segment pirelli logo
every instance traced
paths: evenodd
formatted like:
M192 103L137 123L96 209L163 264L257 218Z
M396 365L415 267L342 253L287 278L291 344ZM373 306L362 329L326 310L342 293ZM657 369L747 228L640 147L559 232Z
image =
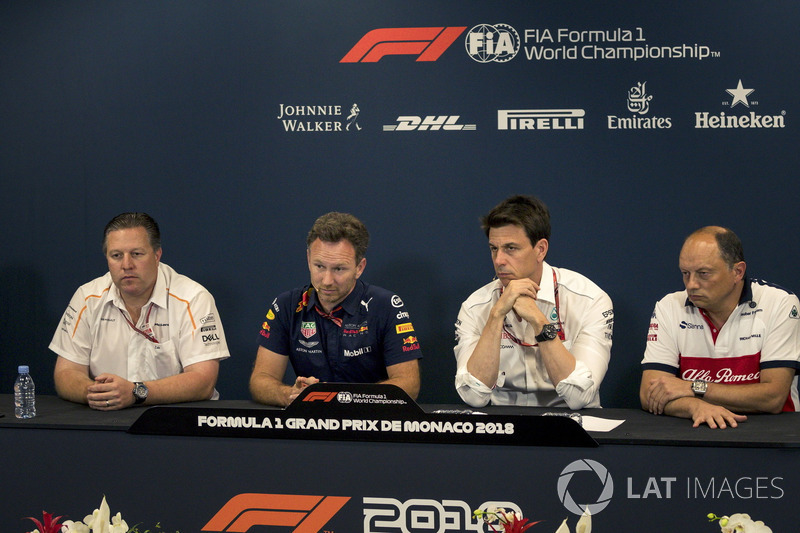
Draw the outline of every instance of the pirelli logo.
M585 110L581 109L519 109L517 110L498 110L498 130L580 130L584 129Z
M397 334L403 334L411 332L415 331L414 330L412 323L408 322L410 323L406 323L398 324L396 326L396 330Z
M318 533L341 508L349 501L350 497L245 493L232 497L201 530L205 532L217 532L244 533L257 526L275 526L283 528L279 531L290 531L286 527L292 527L291 533Z
M410 55L417 56L416 61L436 61L467 27L419 27L417 28L383 28L370 31L362 37L350 51L341 59L339 63L366 63L377 62L386 55Z

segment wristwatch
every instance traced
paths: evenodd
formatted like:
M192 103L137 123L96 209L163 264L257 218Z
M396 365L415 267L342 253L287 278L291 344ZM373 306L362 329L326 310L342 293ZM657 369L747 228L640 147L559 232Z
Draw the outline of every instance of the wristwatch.
M556 338L558 334L557 327L553 324L545 324L542 329L540 334L535 337L536 342L540 343L552 340Z
M703 398L707 390L708 382L700 379L692 381L691 388L695 396L699 398Z
M134 384L133 395L135 399L135 404L140 404L144 402L147 398L148 394L148 388L144 383L140 382L135 382Z

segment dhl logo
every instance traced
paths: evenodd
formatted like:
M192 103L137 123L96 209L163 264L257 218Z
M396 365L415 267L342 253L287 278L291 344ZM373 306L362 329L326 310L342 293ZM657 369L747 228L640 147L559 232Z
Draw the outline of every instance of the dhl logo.
M339 510L349 501L350 497L245 493L232 497L201 530L205 532L245 533L253 526L270 526L293 527L292 533L318 533Z

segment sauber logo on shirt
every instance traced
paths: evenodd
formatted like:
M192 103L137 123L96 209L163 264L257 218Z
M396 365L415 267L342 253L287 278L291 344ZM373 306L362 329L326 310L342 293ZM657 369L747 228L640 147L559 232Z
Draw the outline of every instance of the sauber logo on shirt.
M370 31L362 37L350 51L341 59L339 63L359 63L376 62L388 55L409 55L418 56L415 61L436 61L464 31L467 27L423 27L419 28L383 28Z
M205 532L243 532L257 526L279 526L281 531L292 531L292 533L315 533L322 530L334 515L349 501L349 497L303 495L261 494L245 493L232 497L201 530ZM290 530L286 526L295 528Z
M710 382L730 384L738 384L757 383L760 379L760 352L756 354L738 357L731 357L720 359L714 359L702 357L691 357L681 356L681 363L680 374L682 379L691 381L699 379Z

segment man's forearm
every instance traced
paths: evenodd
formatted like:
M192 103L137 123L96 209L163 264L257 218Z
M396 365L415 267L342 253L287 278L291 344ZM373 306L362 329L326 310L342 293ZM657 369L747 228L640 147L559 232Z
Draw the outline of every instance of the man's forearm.
M390 378L379 383L391 384L399 387L405 391L412 399L416 400L419 394L420 388L420 380L409 376L400 376L398 377Z
M95 382L83 373L69 370L55 372L54 379L57 394L60 398L77 403L87 404L88 387Z
M757 412L768 413L780 413L786 401L789 391L777 383L759 383L736 385L710 383L703 399L710 403L724 407L732 411L753 413Z
M491 314L481 333L481 335L467 363L467 370L474 377L490 388L496 384L499 372L500 347L504 317L497 317Z
M290 403L289 397L293 388L289 386L271 376L264 374L256 375L254 374L250 381L250 389L251 395L255 401L264 404L285 407Z
M153 381L146 382L148 390L147 404L160 404L207 400L213 395L215 379L192 372L183 372L183 373ZM131 386L131 396L134 390Z

